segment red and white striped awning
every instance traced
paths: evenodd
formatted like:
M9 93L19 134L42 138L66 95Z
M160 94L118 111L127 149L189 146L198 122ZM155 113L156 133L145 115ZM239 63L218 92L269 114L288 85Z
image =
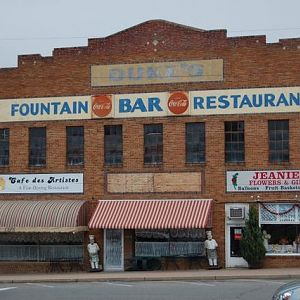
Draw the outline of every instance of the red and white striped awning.
M89 228L122 229L178 229L207 228L211 227L212 203L212 199L179 199L177 200L99 200L98 205L89 223Z
M84 231L88 229L86 220L85 205L86 201L72 200L58 200L54 201L0 201L0 232L71 232Z

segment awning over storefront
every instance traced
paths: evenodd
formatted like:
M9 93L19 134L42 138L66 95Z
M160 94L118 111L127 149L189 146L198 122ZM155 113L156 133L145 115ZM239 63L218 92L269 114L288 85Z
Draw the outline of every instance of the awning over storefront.
M176 200L99 200L96 210L89 223L89 228L122 229L180 229L203 228L207 228L211 227L212 201L211 199L180 199Z
M0 232L73 232L84 231L88 229L86 219L85 207L86 201L66 200L47 201L0 201Z

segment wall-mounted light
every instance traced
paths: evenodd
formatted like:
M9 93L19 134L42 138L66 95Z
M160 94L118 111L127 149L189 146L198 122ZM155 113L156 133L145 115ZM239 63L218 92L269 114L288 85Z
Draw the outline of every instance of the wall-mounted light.
M261 195L253 196L254 195L250 196L250 197L253 202L260 202L261 201L260 196Z

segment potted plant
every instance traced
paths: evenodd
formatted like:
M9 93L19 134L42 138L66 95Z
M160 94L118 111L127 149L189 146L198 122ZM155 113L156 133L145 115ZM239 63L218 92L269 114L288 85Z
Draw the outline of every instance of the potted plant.
M263 260L265 256L266 250L264 244L263 234L259 225L258 217L258 213L256 208L250 205L248 218L245 223L245 226L243 230L242 238L240 244L242 257L246 260L250 268L261 268Z

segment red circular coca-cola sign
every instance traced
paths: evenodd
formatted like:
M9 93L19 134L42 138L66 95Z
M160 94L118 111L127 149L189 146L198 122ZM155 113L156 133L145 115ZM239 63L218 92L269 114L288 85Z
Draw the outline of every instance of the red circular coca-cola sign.
M182 114L187 111L189 104L189 100L187 94L184 92L175 92L171 94L168 100L168 108L172 113L177 115Z
M96 95L98 96L93 96L92 101L92 110L95 115L99 117L104 117L108 115L109 115L112 110L112 101L111 96L107 95Z

